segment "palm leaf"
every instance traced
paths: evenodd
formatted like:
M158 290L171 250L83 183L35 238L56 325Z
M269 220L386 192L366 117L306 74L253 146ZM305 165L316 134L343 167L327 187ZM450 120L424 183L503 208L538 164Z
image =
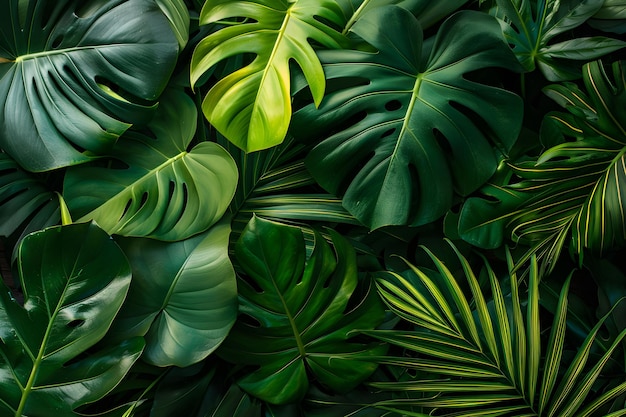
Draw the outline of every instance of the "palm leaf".
M626 197L624 193L626 182L626 114L623 110L626 106L626 80L624 76L624 62L613 63L613 81L609 77L600 61L585 64L583 78L587 93L572 84L554 85L547 88L545 92L570 113L554 112L549 114L544 122L542 137L543 141L561 142L549 148L536 160L523 161L510 165L515 175L523 179L517 183L502 187L495 192L485 192L500 201L495 205L480 198L469 198L461 212L459 223L461 237L469 236L472 243L493 247L490 236L503 236L502 231L506 230L513 240L531 246L526 255L518 262L523 264L533 253L542 259L542 271L550 271L565 245L570 241L576 253L582 257L585 248L600 254L612 248L623 246L626 241ZM482 215L472 217L480 209Z
M564 341L569 278L563 287L547 345L541 341L542 328L539 316L539 272L536 257L531 258L527 299L523 303L516 273L510 273L510 297L505 297L496 274L486 264L491 290L490 296L483 291L467 261L453 245L473 297L469 300L460 289L458 281L434 254L427 252L434 263L438 272L436 276L412 265L409 274L386 273L378 279L379 291L390 309L416 326L414 330L377 330L363 332L402 348L407 354L401 357L392 356L379 358L380 363L408 368L429 373L430 377L400 382L373 382L373 387L385 390L431 393L433 397L413 400L408 403L443 411L455 416L573 416L586 415L601 408L624 392L623 384L602 389L596 386L608 360L626 336L626 331L620 333L594 363L589 353L607 316L603 317L589 334L565 372L560 372L565 345ZM509 254L508 261L511 270L515 267Z

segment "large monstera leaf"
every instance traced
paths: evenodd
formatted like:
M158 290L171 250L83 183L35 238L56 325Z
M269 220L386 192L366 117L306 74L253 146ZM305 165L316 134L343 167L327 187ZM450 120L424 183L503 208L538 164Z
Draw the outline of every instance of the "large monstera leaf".
M130 130L113 150L112 155L124 163L127 167L113 168L79 166L69 170L64 181L64 196L72 215L80 221L93 219L110 234L140 237L149 237L168 241L181 240L206 230L221 218L235 193L238 176L237 168L232 158L221 146L211 142L202 142L188 152L187 150L196 130L197 115L193 101L181 91L172 91L165 94L156 116L148 127L152 135Z
M235 272L228 256L230 226L226 220L215 225L207 232L182 241L174 242L162 242L149 239L134 238L124 239L119 242L130 261L133 272L133 280L127 299L114 324L110 337L125 339L131 336L146 336L146 346L142 358L152 364L159 366L188 366L203 359L216 349L226 336L234 323L237 315L237 292Z
M470 11L456 13L442 24L429 54L418 21L407 11L396 6L387 6L371 11L354 25L353 32L378 49L376 53L357 51L319 51L327 77L336 85L348 86L328 94L319 110L309 105L294 115L293 134L299 138L315 138L328 129L336 132L314 148L307 157L307 165L318 182L332 193L343 196L343 204L356 218L373 229L388 225L422 225L437 219L451 206L455 192L465 195L480 187L496 170L497 158L489 138L490 132L506 149L514 142L521 125L521 99L510 92L470 80L466 74L485 68L515 66L515 60L503 40L496 20L490 16ZM390 21L403 31L389 31ZM346 120L357 120L346 126Z
M586 62L626 46L626 42L601 36L570 39L556 43L551 42L560 35L581 25L600 10L605 0L541 0L534 6L531 0L496 0L499 10L506 22L503 22L504 33L518 59L526 71L533 71L537 65L548 81L556 81L580 78L580 64L570 61Z
M321 103L325 88L324 72L310 40L329 48L338 48L345 41L342 35L324 21L342 28L346 20L339 5L334 0L218 0L206 2L201 12L200 23L207 24L234 18L247 18L238 23L228 25L211 34L200 42L195 49L191 64L191 80L194 85L204 73L221 61L233 56L243 54L254 54L255 58L251 63L220 80L211 88L203 102L202 108L208 120L218 131L243 150L250 152L275 146L284 140L291 118L290 61L294 61L303 71L316 104Z
M59 226L31 234L23 240L18 252L18 271L24 295L24 306L19 305L5 290L0 297L0 376L2 387L0 391L0 413L4 416L20 416L43 417L53 415L74 417L76 407L100 399L118 384L141 353L145 343L142 338L134 338L100 350L85 352L102 339L123 302L131 280L130 268L124 254L108 235L92 222L67 226Z
M252 367L236 381L243 390L270 403L281 404L301 400L309 386L309 378L314 378L323 385L335 391L347 392L376 370L367 357L386 351L383 345L349 340L351 333L359 329L372 329L381 322L384 314L380 300L367 284L357 295L357 274L355 252L345 239L330 230L334 250L319 234L315 232L315 247L307 260L304 238L299 228L284 225L254 217L236 244L236 258L245 275L239 280L240 318L218 352L224 359Z
M95 154L106 152L132 123L147 122L153 113L151 102L157 99L167 82L176 62L178 44L167 19L153 0L5 0L0 8L0 146L29 171L42 171L85 162Z
M543 139L553 141L560 136L561 142L547 149L538 159L517 163L512 168L521 181L501 188L499 193L491 196L499 200L496 204L485 203L484 199L477 197L469 199L461 211L460 222L461 236L468 234L480 235L480 231L492 228L504 230L513 240L531 246L528 255L535 253L543 259L542 268L551 270L563 247L571 242L576 253L582 256L585 248L601 253L612 248L621 247L626 243L626 196L624 192L626 181L626 87L624 62L613 63L613 80L609 77L601 63L597 61L584 65L583 78L587 94L574 84L552 85L545 92L569 112L553 112L545 118L543 130ZM488 236L493 234L485 233L485 242L477 241L480 246L498 246L490 244ZM471 214L482 210L482 216L478 217Z

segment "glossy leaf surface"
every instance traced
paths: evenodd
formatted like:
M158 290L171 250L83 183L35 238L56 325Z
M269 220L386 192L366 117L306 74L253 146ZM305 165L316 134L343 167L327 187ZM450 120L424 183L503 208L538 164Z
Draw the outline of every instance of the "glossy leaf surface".
M110 149L120 135L133 123L146 122L153 113L152 105L164 88L176 62L178 45L166 18L153 0L93 0L81 2L73 0L5 0L0 8L0 146L26 169L32 171L44 171L88 161L94 154L101 154Z
M570 39L555 43L551 42L559 35L580 26L592 16L600 11L605 0L540 0L535 7L530 0L495 0L507 23L503 23L504 33L515 54L526 71L533 71L537 65L548 81L568 80L580 78L580 64L567 62L572 60L585 62L595 59L626 46L625 41L600 36Z
M310 42L314 41L328 48L338 48L342 42L342 36L330 25L343 26L345 19L341 10L334 0L218 0L206 2L201 12L200 23L207 24L238 17L247 18L236 24L230 24L209 35L198 44L194 52L191 64L191 80L194 85L201 76L215 65L230 57L246 53L254 55L254 60L248 65L228 75L215 84L208 93L202 106L206 118L221 133L236 145L247 152L265 149L279 144L284 140L291 119L290 60L294 61L304 72L316 104L321 102L325 88L324 71Z
M196 129L197 114L192 100L183 93L177 91L166 94L155 118L148 127L152 135L129 131L113 150L113 156L126 164L127 168L76 167L69 171L64 182L64 196L74 218L81 220L95 219L108 233L128 236L149 237L167 241L180 240L204 231L220 219L226 210L235 191L238 177L237 168L231 156L220 146L211 142L203 142L187 151Z
M216 349L226 336L237 316L237 290L234 270L228 255L228 247L230 228L228 222L222 221L203 234L178 242L163 242L147 239L122 239L120 244L130 261L133 272L133 280L128 297L113 326L112 335L122 339L134 336L145 336L146 346L142 358L153 365L186 367L203 359Z
M396 6L385 6L371 11L355 24L352 31L377 49L377 53L357 51L320 51L327 78L340 88L328 94L319 110L309 105L294 115L294 135L299 138L316 139L331 129L336 132L316 146L307 157L307 166L320 184L331 193L342 196L344 206L360 221L373 229L389 225L420 225L434 221L450 208L455 193L466 195L481 186L495 171L497 162L492 143L482 125L493 131L497 142L506 149L514 142L521 125L521 101L515 94L468 79L467 73L491 67L510 67L515 61L503 40L496 20L486 15L468 11L456 13L441 25L431 49L425 44L419 22L409 12ZM389 31L390 21L404 31Z
M236 383L247 392L270 403L282 404L297 401L303 397L309 385L309 378L314 378L334 390L344 392L352 388L374 371L374 364L367 361L368 357L385 352L385 347L376 343L370 344L349 340L352 330L374 328L383 318L382 304L366 284L356 295L357 275L354 251L343 238L331 231L333 248L316 232L315 247L310 257L306 258L304 240L300 229L254 217L236 244L236 259L245 272L245 278L239 280L240 318L218 352L226 360L254 367Z
M19 305L3 290L0 308L0 380L3 388L0 392L0 411L2 415L20 417L24 415L35 417L50 416L51 411L60 416L74 416L73 410L79 406L99 399L119 383L140 354L144 346L143 338L135 338L85 355L85 351L93 346L104 336L123 301L130 283L130 268L122 252L106 233L91 222L47 229L27 236L22 242L18 252L18 272L24 294L24 306Z

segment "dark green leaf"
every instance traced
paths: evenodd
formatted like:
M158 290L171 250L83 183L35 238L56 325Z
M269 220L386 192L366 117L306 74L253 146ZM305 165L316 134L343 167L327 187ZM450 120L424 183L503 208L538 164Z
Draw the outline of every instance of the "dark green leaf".
M435 221L450 208L455 193L466 195L484 183L496 169L497 159L489 139L491 131L504 148L510 147L516 138L521 122L521 102L518 96L504 90L468 80L467 74L484 68L516 66L514 60L503 39L495 19L483 14L468 11L455 14L443 23L439 30L429 57L423 50L422 32L418 22L409 12L396 6L387 6L372 11L354 24L353 31L377 49L377 53L357 51L320 51L327 78L337 85L348 85L328 94L319 111L309 105L294 115L293 132L296 137L316 138L328 129L338 131L315 147L307 157L307 165L318 182L331 193L343 196L343 204L357 219L373 229L388 225L419 225ZM389 31L390 22L405 29L401 31Z
M99 399L119 383L144 348L144 340L138 337L86 355L85 351L93 346L104 336L123 301L130 283L130 268L122 252L109 236L94 224L85 223L52 228L29 235L22 242L18 252L18 270L24 296L24 306L19 305L4 292L1 297L0 322L0 379L3 389L0 393L0 409L2 415L41 417L50 416L51 412L59 416L73 416L76 407Z
M351 246L336 233L330 231L334 249L316 232L314 252L306 260L304 240L300 229L254 217L236 244L236 257L247 278L239 280L240 312L242 316L218 351L221 356L232 362L257 368L237 380L238 384L247 392L271 403L286 403L300 400L307 391L309 378L315 377L322 384L336 391L347 392L374 371L375 365L367 360L370 356L384 352L385 346L350 340L351 331L362 329L371 329L381 322L384 314L379 300L366 284L358 294L355 253Z
M133 123L146 122L153 114L153 103L164 88L176 62L178 45L166 18L153 0L96 0L81 2L69 0L5 0L0 7L0 127L0 146L29 171L43 171L84 162L110 149L120 135Z

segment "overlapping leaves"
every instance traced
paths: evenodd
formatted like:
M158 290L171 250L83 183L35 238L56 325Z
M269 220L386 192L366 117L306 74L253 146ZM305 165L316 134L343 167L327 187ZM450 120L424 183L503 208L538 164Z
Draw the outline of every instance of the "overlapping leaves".
M243 54L254 54L254 60L249 64L218 81L209 91L202 106L205 115L210 123L227 138L242 149L248 152L264 149L277 145L284 140L291 118L290 63L291 59L301 68L307 80L316 104L321 102L325 88L324 71L310 42L313 41L329 48L338 48L344 41L342 35L330 25L341 27L346 23L341 9L334 0L219 0L206 2L201 12L200 23L207 24L228 19L246 18L240 22L230 22L201 41L195 49L191 64L191 80L194 85L205 72L221 61L233 56Z
M358 282L355 253L351 246L336 233L330 231L334 249L316 232L313 252L307 260L303 235L299 228L279 224L254 217L236 244L236 258L247 278L239 280L240 318L218 352L225 359L251 368L237 380L238 385L247 392L270 403L283 404L300 400L306 392L311 378L335 391L346 392L354 387L374 371L376 365L367 361L367 357L385 352L383 345L349 340L351 332L356 329L372 329L380 323L384 313L380 301L367 284L356 292Z
M504 16L503 26L505 35L515 54L526 71L533 71L537 65L548 81L560 81L580 78L580 64L573 64L570 60L589 61L626 46L626 41L599 36L570 39L555 43L551 43L557 36L581 25L600 10L605 0L542 0L535 2L528 0L495 0L499 10Z
M398 382L382 382L372 384L381 389L426 393L427 398L404 401L405 406L415 405L448 411L447 415L500 416L542 415L568 417L583 417L594 416L626 391L626 381L607 386L596 385L611 356L626 336L623 330L611 343L608 349L593 357L590 353L606 316L590 331L568 364L564 364L569 278L563 286L547 343L542 340L543 327L540 319L539 292L539 275L536 258L531 259L527 300L520 295L519 279L514 273L510 274L510 298L492 269L486 264L490 293L484 291L466 259L457 251L472 298L468 299L461 289L462 285L443 262L426 249L438 271L434 274L413 266L407 275L387 273L378 280L379 290L388 306L402 318L416 325L416 329L365 332L406 350L407 356L383 358L380 362L424 372L432 378ZM508 257L509 270L513 268L512 260Z
M88 161L93 155L106 152L131 124L148 121L153 114L153 103L163 90L175 65L178 45L167 20L153 0L118 0L77 2L72 0L5 0L0 8L0 146L26 169L32 171L43 171Z
M497 162L491 137L505 149L514 142L521 125L521 100L513 93L471 80L468 73L492 67L510 68L516 62L502 38L500 29L495 19L484 14L467 11L456 13L442 24L433 43L424 41L419 23L411 13L397 6L386 6L372 10L358 21L351 30L377 49L376 53L357 51L319 51L327 78L339 88L328 94L319 110L309 105L295 114L293 132L296 137L314 139L332 130L333 134L314 148L307 157L307 166L320 184L332 193L343 196L343 204L356 218L373 229L388 225L420 225L434 221L450 208L455 192L464 196L481 186L495 171ZM403 31L389 30L389 22L394 22Z
M498 229L505 228L515 241L530 245L530 252L544 258L545 268L549 270L560 254L562 247L571 241L576 253L582 255L585 248L601 253L607 249L623 246L626 240L626 217L624 188L626 184L626 112L626 89L624 62L613 63L613 80L609 77L601 63L597 61L584 66L585 93L572 84L556 85L546 88L546 93L569 111L551 113L544 122L543 139L560 142L543 153L538 160L518 163L511 167L522 180L515 184L497 188L493 196L500 200L496 205L477 198L469 199L461 213L460 225L461 235L478 233L477 230ZM487 246L495 246L502 242L490 240L500 234L485 233L476 243ZM482 216L476 216L477 206L481 206Z
M153 135L129 131L113 150L112 156L124 163L126 167L112 168L81 166L69 170L64 180L64 196L73 216L82 220L93 219L109 233L127 236L150 237L168 241L181 240L206 230L221 218L226 210L235 191L238 177L237 168L231 156L220 146L212 142L203 142L187 151L196 129L197 114L192 100L181 91L172 91L166 95L155 118L148 127Z
M104 336L123 301L130 283L130 268L124 254L105 232L91 222L47 229L27 236L22 242L18 252L18 271L24 295L24 306L19 305L6 290L0 296L0 364L0 411L3 416L48 417L53 409L55 414L64 416L75 415L73 411L79 406L99 399L119 383L140 354L144 346L143 338L133 338L110 347L84 353Z

